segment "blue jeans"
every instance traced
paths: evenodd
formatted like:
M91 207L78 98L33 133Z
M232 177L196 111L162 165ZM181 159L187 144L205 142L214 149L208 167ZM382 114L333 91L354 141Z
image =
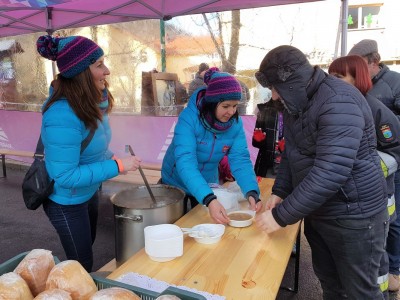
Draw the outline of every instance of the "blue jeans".
M389 219L387 209L386 209L372 217L357 220L353 219L339 219L329 220L315 219L308 217L304 221L304 232L310 246L312 253L312 260L314 271L320 282L323 292L323 299L328 300L350 299L354 300L381 299L385 299L377 283L379 267L382 256L384 255L386 238L389 225Z
M395 220L390 223L389 231L387 241L387 251L389 259L389 274L400 275L400 169L395 174L395 180L394 178L395 186L395 198L396 212L397 216Z
M78 260L86 270L91 273L93 265L93 257L92 246L95 240L96 235L98 214L99 197L97 191L87 202L76 205L61 205L54 202L49 199L43 205L44 210L50 221L56 230L58 234L68 260Z

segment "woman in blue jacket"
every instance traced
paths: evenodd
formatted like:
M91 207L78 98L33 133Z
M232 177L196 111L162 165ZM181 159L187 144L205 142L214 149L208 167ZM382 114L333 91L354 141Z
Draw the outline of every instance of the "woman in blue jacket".
M95 43L89 39L79 36L73 36L65 38L54 38L50 36L40 36L37 42L37 49L41 56L56 61L60 72L50 88L50 95L43 107L43 114L41 136L44 145L46 168L51 179L55 181L54 190L47 201L43 204L44 210L59 236L67 258L79 261L88 272L92 270L93 260L92 245L95 241L98 211L98 190L102 182L116 176L120 173L131 170L136 170L140 163L140 158L132 156L116 160L112 152L108 149L111 137L108 115L113 105L113 98L107 87L106 77L111 73L104 63L103 50ZM92 130L94 134L86 149L81 153L81 144Z
M205 73L204 80L207 85L196 90L190 98L188 105L181 113L175 128L174 137L165 155L162 166L162 183L178 187L184 190L193 205L194 201L206 205L209 209L210 215L215 222L224 224L228 223L229 219L224 208L217 199L210 187L209 183L218 183L218 165L222 158L227 154L232 173L243 193L249 201L252 210L260 211L262 205L259 201L259 190L246 142L242 121L237 112L237 106L241 99L241 88L239 83L231 74L220 72L218 68L211 68Z

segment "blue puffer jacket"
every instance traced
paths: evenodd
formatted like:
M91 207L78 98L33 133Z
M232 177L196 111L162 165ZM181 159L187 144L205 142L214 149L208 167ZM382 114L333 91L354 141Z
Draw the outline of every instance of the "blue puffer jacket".
M175 128L174 137L169 147L163 160L162 169L162 179L163 183L181 188L189 195L194 196L201 204L207 195L212 194L212 190L207 183L218 183L219 179L218 172L218 166L221 159L228 153L228 158L232 173L245 196L249 192L255 190L259 196L259 190L255 175L250 158L242 122L240 118L238 122L234 122L231 128L223 132L218 132L214 133L208 130L203 126L199 116L199 111L196 105L196 101L197 93L203 90L197 90L190 98L188 105L182 112L179 117L178 122Z
M289 84L293 82L292 89L284 89L278 84L274 86L285 101L286 106L291 108L292 115L285 112L284 132L286 143L276 180L272 192L285 200L273 209L272 213L276 221L282 226L295 223L305 217L320 218L366 218L374 215L386 209L387 201L386 183L380 165L379 157L376 151L376 139L374 122L369 106L359 91L351 85L326 74L321 69L316 68L311 80L309 76L302 75L303 68L299 68L294 75L292 81L284 84ZM304 97L300 97L302 89L306 93Z
M60 99L53 104L43 115L42 122L41 135L45 150L45 158L46 168L50 177L55 180L54 191L49 198L55 202L64 205L73 205L82 203L90 199L99 187L102 182L118 175L118 168L114 160L110 160L113 154L108 150L109 143L111 138L111 133L108 116L104 114L102 122L98 121L98 127L90 143L81 155L80 152L81 143L88 135L90 130L86 129L84 123L78 118L69 105L66 99Z

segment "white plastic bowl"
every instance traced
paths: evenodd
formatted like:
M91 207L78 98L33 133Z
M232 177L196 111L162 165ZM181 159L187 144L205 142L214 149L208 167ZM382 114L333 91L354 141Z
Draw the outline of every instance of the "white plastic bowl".
M179 226L171 224L162 224L158 225L148 226L144 228L145 244L145 251L151 259L158 262L162 262L169 261L175 258L183 255L183 234Z
M241 210L237 211L233 211L227 214L230 219L229 225L233 227L246 227L251 225L255 216L255 211L249 210Z
M193 227L192 226L192 231L193 232L188 235L194 238L196 242L203 244L213 244L218 243L221 239L225 231L225 226L221 224L200 224Z

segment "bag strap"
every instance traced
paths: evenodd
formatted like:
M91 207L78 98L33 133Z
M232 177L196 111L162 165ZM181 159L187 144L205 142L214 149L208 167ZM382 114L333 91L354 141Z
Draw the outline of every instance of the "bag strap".
M37 144L36 149L34 155L35 158L39 157L43 158L44 156L44 146L42 142L41 136L40 134Z
M36 158L43 158L44 156L44 146L40 135L38 140L34 156ZM91 129L87 137L83 140L81 144L81 148L80 153L82 153L87 147L90 143L95 133L95 129Z
M81 145L81 149L80 154L82 154L82 153L87 147L90 143L95 133L95 130L92 128L91 128L89 133L87 137L82 141Z

